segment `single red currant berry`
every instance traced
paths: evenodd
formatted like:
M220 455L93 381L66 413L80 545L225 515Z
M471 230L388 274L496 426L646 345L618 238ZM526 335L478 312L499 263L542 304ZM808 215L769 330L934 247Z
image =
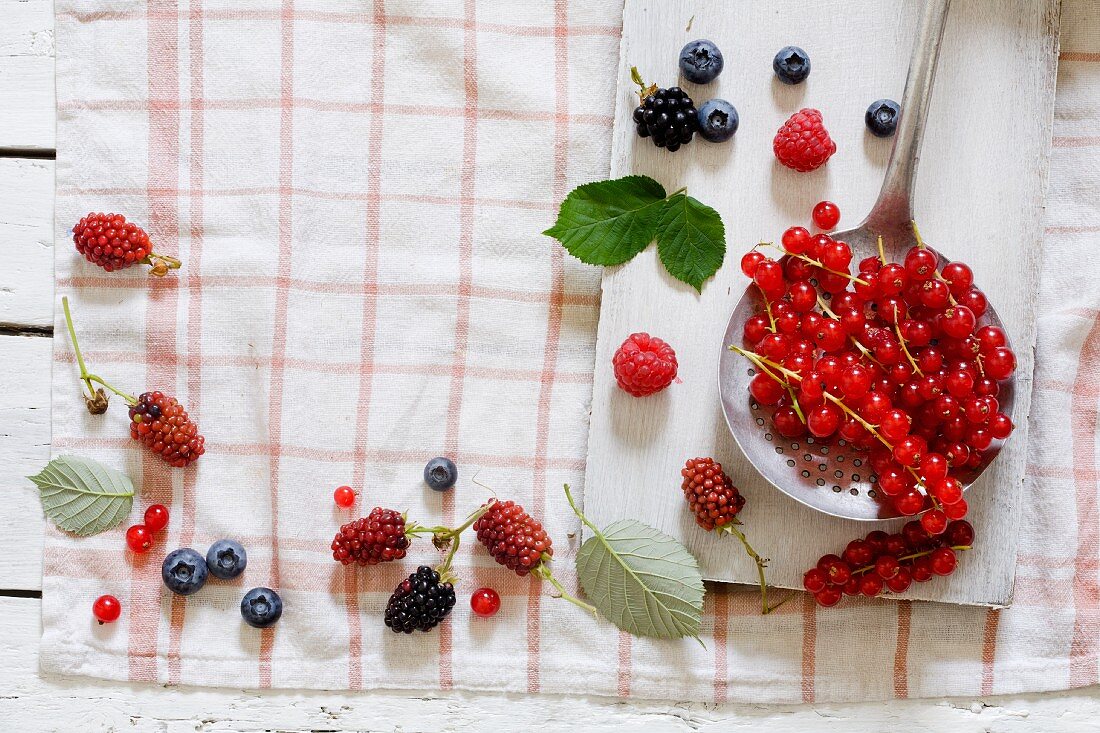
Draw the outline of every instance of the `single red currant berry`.
M485 587L476 590L472 595L470 601L471 607L475 614L482 617L488 617L494 615L500 609L501 601L499 594L495 590Z
M102 595L95 600L93 604L93 615L101 625L105 623L110 623L115 621L121 616L121 604L119 600L112 595Z
M861 567L870 563L874 558L874 554L872 546L864 540L855 539L849 542L843 554L843 559L851 565L855 567Z
M883 295L897 295L906 289L910 283L910 278L908 273L902 265L895 263L889 263L881 268L877 275L878 288Z
M908 435L895 444L893 453L895 458L901 466L910 467L915 467L919 465L927 448L927 443L923 438L913 435Z
M965 499L961 499L953 504L945 504L943 510L948 519L955 520L960 520L968 514L968 505Z
M968 547L972 546L975 535L973 527L968 521L962 520L951 521L944 534L944 538L949 545L953 547Z
M819 560L819 568L823 570L829 579L829 582L834 585L842 585L846 583L851 576L851 567L845 562L835 555L828 555L824 558L830 558L829 562L822 568Z
M904 526L902 530L902 535L905 541L908 550L920 550L925 548L931 540L930 536L919 521L909 521Z
M908 414L901 410L894 408L886 411L881 417L878 428L879 432L889 441L898 441L905 437L909 432L911 424L911 420Z
M840 215L839 207L835 203L828 201L821 201L812 209L812 218L815 225L821 229L826 230L833 229L839 221Z
M789 439L799 438L804 436L806 432L806 428L798 414L792 407L778 407L772 415L772 420L776 430L783 437Z
M852 576L843 587L843 591L844 595L852 596L859 595L860 591L860 584L861 576Z
M941 309L947 306L950 301L950 292L947 286L942 282L938 280L926 280L922 285L918 293L920 304L927 308L935 310Z
M842 599L842 590L836 587L827 587L813 594L816 602L823 607L831 607L836 605Z
M988 426L989 431L995 439L1003 440L1009 437L1014 428L1012 421L1008 416L1002 413L997 413L991 417Z
M807 428L812 435L819 438L824 438L833 434L840 426L843 416L841 409L831 402L825 402L814 407L806 414Z
M904 265L913 281L923 282L932 278L938 263L938 258L931 250L914 247L906 254Z
M811 593L817 593L827 587L828 583L828 576L819 568L815 567L810 569L804 574L803 581L804 588Z
M988 307L988 303L987 299L981 291L975 288L971 289L957 298L958 304L969 308L974 314L976 318L981 318L985 313Z
M1007 345L1007 338L1005 332L1000 328L989 324L978 329L975 333L980 345L980 349L982 353L987 353L991 351L995 348Z
M935 575L945 576L949 575L954 571L957 566L957 557L955 551L946 547L941 547L933 551L929 557L932 571Z
M953 262L944 266L941 272L942 277L947 283L948 287L952 294L957 297L970 289L973 282L973 273L970 267L961 262Z
M867 534L864 540L871 548L875 556L881 555L885 548L885 544L889 536L883 530L875 530Z
M868 573L861 578L860 583L860 593L865 596L870 597L875 597L881 594L883 587L883 579L876 574Z
M779 398L785 394L785 388L781 384L771 377L766 374L761 372L754 376L750 382L749 389L750 395L758 402L763 405L775 405L779 400Z
M813 285L807 280L800 280L791 284L789 288L789 293L792 308L797 312L804 313L811 311L817 304L817 292Z
M961 305L948 307L944 312L940 321L940 325L944 333L950 337L960 339L964 338L972 333L976 323L975 315L968 307Z
M348 486L339 486L334 492L333 496L335 504L341 508L349 508L354 505L356 498L355 490Z
M803 227L795 226L787 229L782 235L781 242L784 249L791 254L803 254L808 250L811 245L811 236L809 231Z
M1012 351L1006 347L996 347L984 356L983 362L986 375L991 378L997 380L1001 380L1005 379L1015 371L1016 365L1016 360Z
M926 582L935 577L931 567L931 562L928 556L922 556L914 559L910 568L913 580L917 582Z
M785 292L786 287L782 266L773 260L765 259L758 264L754 272L753 281L765 295L775 300L779 299Z
M885 555L880 557L876 560L874 570L881 579L886 580L892 578L898 573L900 566L896 557L891 555Z
M884 554L899 557L903 555L908 551L909 547L905 538L901 533L888 535L884 544Z
M743 330L743 334L746 344L754 347L764 338L768 331L770 325L766 316L758 314L752 316L746 320Z
M963 491L961 484L956 478L948 476L937 482L933 482L929 483L929 490L932 495L944 505L949 505L954 504L962 499Z
M911 490L894 497L894 507L902 514L908 516L916 515L924 508L925 500L925 496L917 491Z
M949 468L945 457L940 454L932 452L926 452L921 459L918 471L923 479L927 483L936 483L946 478Z
M148 507L144 514L144 524L151 532L157 532L165 528L169 521L169 514L168 509L163 505L159 504L155 504Z
M897 574L885 581L885 585L888 590L894 593L901 593L908 589L914 579L909 568L905 567L899 567Z
M153 546L153 537L152 532L144 525L140 524L129 527L126 533L126 542L130 550L138 554L147 552Z
M767 258L764 254L756 250L752 250L744 255L741 260L740 265L742 271L747 277L751 278L754 276L756 267Z
M920 521L922 526L930 535L934 536L942 534L947 529L948 521L946 514L942 511L936 509L932 509L921 516Z

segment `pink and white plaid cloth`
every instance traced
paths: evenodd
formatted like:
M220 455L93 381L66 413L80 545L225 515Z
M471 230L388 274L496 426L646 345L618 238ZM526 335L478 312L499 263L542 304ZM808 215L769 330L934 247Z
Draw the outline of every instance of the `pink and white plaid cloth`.
M177 684L262 687L447 689L578 693L705 700L825 701L1055 689L1097 683L1100 628L1097 411L1100 394L1100 294L1095 253L1100 242L1100 21L1087 0L1066 0L1040 320L1030 461L1015 605L1003 611L877 600L820 612L803 596L762 619L754 589L711 589L700 644L631 639L497 566L474 542L458 558L460 601L449 622L432 634L394 635L381 623L385 600L402 575L439 554L421 540L405 563L357 571L332 563L328 543L347 514L332 507L331 489L346 482L363 491L360 509L386 504L424 522L454 522L488 497L473 477L532 509L556 541L555 572L572 588L577 525L561 494L561 483L582 486L600 272L571 260L541 233L571 186L606 176L621 2L442 0L58 0L57 287L71 298L86 355L97 372L136 392L155 387L178 396L203 428L208 452L194 468L171 470L130 441L120 405L96 418L82 408L70 343L56 338L53 443L55 453L78 452L129 472L141 488L134 519L152 502L170 504L173 521L148 556L126 554L121 529L77 541L51 529L44 550L42 667L49 672ZM184 268L160 280L135 271L107 274L85 263L67 243L72 223L89 210L118 211L147 226L159 250L183 258ZM183 599L165 592L158 576L163 552L182 545L204 549L220 537L237 537L250 551L246 575ZM245 587L276 586L287 604L281 623L262 633L241 624L236 607ZM426 458L452 455L462 470L457 490L441 495L425 490L419 475ZM471 616L466 594L483 583L502 592L503 611L490 621ZM121 622L97 627L87 609L104 591L122 598Z

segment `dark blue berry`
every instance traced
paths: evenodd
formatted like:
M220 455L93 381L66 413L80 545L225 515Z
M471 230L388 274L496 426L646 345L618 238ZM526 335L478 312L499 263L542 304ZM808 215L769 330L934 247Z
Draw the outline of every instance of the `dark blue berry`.
M730 139L737 130L739 123L738 113L732 104L725 100L719 99L710 99L699 108L697 115L698 119L699 134L705 139L711 142L723 142Z
M206 562L209 572L216 577L222 579L231 579L237 577L244 571L247 564L247 556L243 547L235 540L223 539L214 543L208 550L206 557Z
M808 77L811 69L810 59L804 50L796 46L786 46L777 53L773 61L773 70L781 82L792 85L800 83Z
M865 114L865 123L872 134L879 137L887 137L893 135L896 129L900 113L900 106L895 102L889 99L881 99L872 103L868 108Z
M182 548L173 551L166 556L162 564L162 577L166 587L174 593L181 595L190 595L202 588L206 581L208 574L208 569L205 558L192 548Z
M456 484L458 472L455 463L446 457L436 457L427 463L424 469L424 480L430 488L436 491L444 491L452 488Z
M721 52L713 42L703 39L699 39L686 44L680 52L679 66L684 78L693 83L702 84L711 83L721 72L724 65L724 60Z
M277 592L267 587L257 587L248 591L242 599L240 606L242 618L249 625L256 628L266 628L275 624L281 616L283 609L283 603Z

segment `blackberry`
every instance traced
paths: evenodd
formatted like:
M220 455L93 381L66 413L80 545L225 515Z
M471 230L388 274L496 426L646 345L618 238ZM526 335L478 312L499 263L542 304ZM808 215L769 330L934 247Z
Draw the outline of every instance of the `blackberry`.
M698 126L697 111L692 100L685 91L678 87L658 88L652 85L646 86L638 74L636 69L632 69L632 76L642 89L639 93L641 104L633 111L633 119L639 137L651 139L656 146L675 152L684 144L690 143Z
M371 565L404 558L411 541L406 534L406 521L403 515L394 510L375 507L368 516L342 525L331 544L334 560L346 565L358 562L361 565Z
M417 571L401 582L390 597L385 612L385 624L396 633L411 633L415 630L427 632L434 628L450 613L456 602L456 595L451 582L441 583L440 574L427 566L420 566Z

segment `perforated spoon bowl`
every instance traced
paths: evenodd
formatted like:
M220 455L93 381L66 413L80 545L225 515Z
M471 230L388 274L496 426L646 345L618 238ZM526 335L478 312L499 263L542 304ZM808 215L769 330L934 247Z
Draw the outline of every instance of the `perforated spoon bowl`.
M823 443L810 437L792 442L773 432L769 409L756 404L749 395L748 386L755 371L750 361L726 348L731 344L741 345L745 320L763 310L763 302L756 287L750 284L736 305L724 335L719 366L719 392L725 419L734 438L747 458L766 480L793 498L813 508L838 517L861 520L884 520L900 516L890 503L877 490L865 452L856 451L842 441ZM924 119L929 104L939 50L950 0L926 0L910 63L892 152L878 200L863 222L854 229L833 233L833 238L849 243L855 262L878 253L878 240L881 236L888 261L902 262L906 252L917 243L912 223L911 193L920 151ZM1014 409L1014 379L1002 383L998 398L1001 411L1012 418ZM1000 450L997 446L987 451L981 465L956 477L967 486L974 483ZM980 323L1004 327L991 303Z

